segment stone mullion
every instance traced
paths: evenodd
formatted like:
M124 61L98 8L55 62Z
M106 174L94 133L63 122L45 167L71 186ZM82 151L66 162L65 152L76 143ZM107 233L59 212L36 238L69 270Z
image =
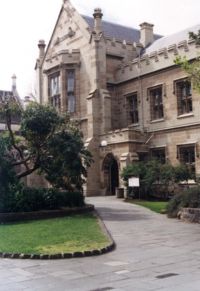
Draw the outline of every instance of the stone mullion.
M65 113L67 110L66 95L66 75L65 68L62 67L60 71L61 83L61 101L60 99L61 107L61 113Z

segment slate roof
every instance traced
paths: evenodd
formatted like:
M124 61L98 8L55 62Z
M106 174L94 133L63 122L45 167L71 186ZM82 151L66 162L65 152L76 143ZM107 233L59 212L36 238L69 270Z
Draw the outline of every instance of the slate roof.
M0 103L4 100L6 99L4 98L9 98L11 100L15 100L18 104L18 105L22 106L22 103L20 98L17 92L16 90L16 92L5 90L0 90Z
M13 92L11 91L0 90L0 97L4 97L2 98L7 97L9 97L7 96L12 97L13 96Z
M125 40L128 42L134 42L138 43L140 38L140 30L129 27L124 26L117 24L105 21L102 21L103 30L105 37L114 38L117 40ZM88 24L92 32L94 25L94 20L93 18L88 16L82 15L82 16L84 19ZM155 37L155 39L157 39L161 37L160 35L154 35Z
M164 48L168 48L170 45L177 44L182 41L187 40L189 40L189 32L192 32L197 33L200 28L200 24L195 26L194 26L178 32L168 36L163 37L159 39L158 39L145 49L144 53L148 54L152 52L157 51L160 49Z

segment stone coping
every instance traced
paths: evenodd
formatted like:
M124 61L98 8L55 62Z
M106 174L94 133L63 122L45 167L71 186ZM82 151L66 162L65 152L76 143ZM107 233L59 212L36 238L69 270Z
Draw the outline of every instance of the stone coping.
M94 210L94 206L92 205L86 205L89 207L90 211L94 211L93 212L97 218L100 226L102 230L106 235L109 239L110 243L106 246L102 248L98 249L89 250L80 252L67 253L47 254L32 254L18 253L0 252L0 258L21 259L26 259L45 260L66 259L78 258L94 256L102 255L112 251L115 249L116 245L110 233L107 229L104 223L97 212ZM81 213L76 211L76 214Z
M56 210L45 210L28 212L24 212L6 213L0 213L0 222L1 224L5 223L31 220L46 219L51 218L62 217L74 214L79 214L94 211L94 205L86 204L84 207L64 208Z
M187 222L196 223L200 223L200 208L181 208L181 209L178 214L178 217L182 220Z

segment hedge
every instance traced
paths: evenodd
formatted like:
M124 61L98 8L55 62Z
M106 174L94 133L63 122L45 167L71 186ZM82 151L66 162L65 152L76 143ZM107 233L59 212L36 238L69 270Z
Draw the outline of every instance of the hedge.
M181 193L174 196L169 202L167 208L168 217L177 217L177 215L181 208L200 208L200 188L199 186L197 187L193 187L186 190Z
M44 188L37 188L25 187L20 190L22 191L17 191L14 196L12 196L13 201L12 202L12 206L5 210L5 205L0 206L0 212L26 212L44 210L52 210L59 209L63 207L82 207L85 205L84 201L84 197L82 193L78 192L70 192L57 190L52 188L48 189Z

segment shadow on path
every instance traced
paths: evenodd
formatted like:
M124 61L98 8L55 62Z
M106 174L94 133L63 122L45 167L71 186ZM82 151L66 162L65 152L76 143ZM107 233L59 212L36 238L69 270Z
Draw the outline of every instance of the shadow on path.
M96 207L96 209L104 221L131 221L144 220L151 219L151 216L144 214L141 213L141 212L134 209L132 213L129 209L129 211L125 209L115 209L107 207Z

